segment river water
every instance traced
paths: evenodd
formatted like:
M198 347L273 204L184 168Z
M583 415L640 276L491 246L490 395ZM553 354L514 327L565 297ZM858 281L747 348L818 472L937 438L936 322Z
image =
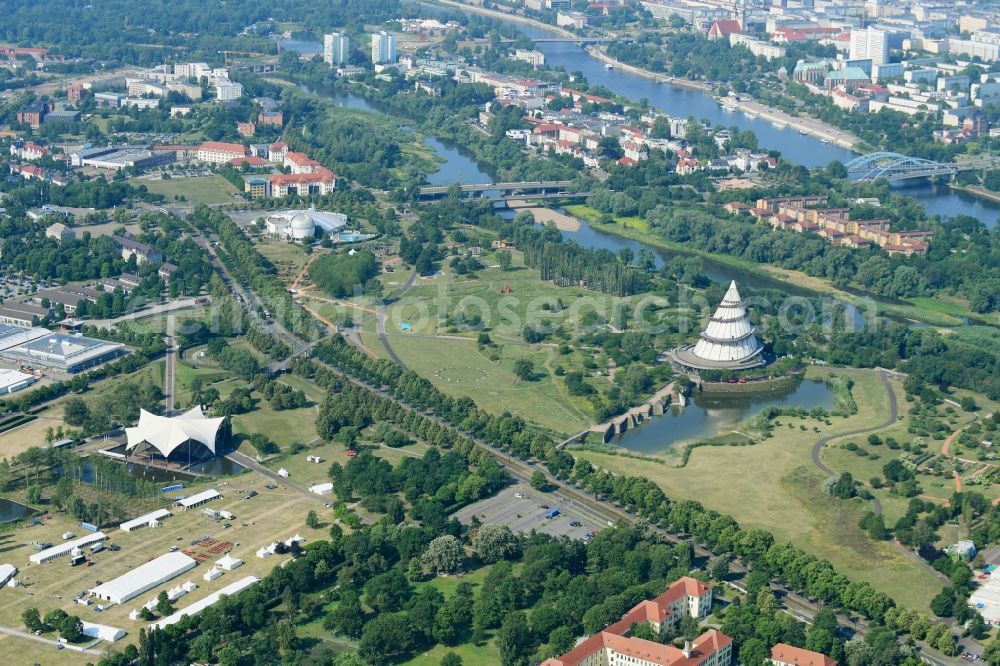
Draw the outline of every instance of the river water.
M656 417L637 427L627 431L615 440L619 445L629 450L652 455L660 454L680 444L700 439L714 437L736 429L740 423L770 406L832 409L835 401L834 395L827 383L820 381L804 380L793 386L769 392L746 395L714 395L696 394L686 407L672 406L662 416Z
M579 72L591 83L602 85L615 93L632 100L646 99L653 107L677 117L693 117L714 125L735 126L755 133L762 148L780 151L786 159L810 168L825 166L835 159L846 163L858 156L848 150L832 144L824 144L818 139L789 128L780 128L767 121L747 116L740 112L727 110L707 93L653 80L618 70L608 70L602 62L575 43L543 42L535 46L546 55L546 63L551 67L563 67L571 74ZM995 227L1000 217L1000 202L986 200L953 190L943 185L935 186L925 183L903 187L904 193L919 200L930 213L944 216L969 215L978 219L989 227ZM549 31L509 21L503 21L532 38L559 36Z

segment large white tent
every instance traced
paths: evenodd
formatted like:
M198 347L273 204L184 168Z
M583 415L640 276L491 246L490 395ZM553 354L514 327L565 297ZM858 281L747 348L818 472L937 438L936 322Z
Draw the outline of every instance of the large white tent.
M205 446L212 454L216 454L216 448L218 432L224 421L224 417L208 418L200 407L196 406L187 412L173 417L159 416L141 409L138 426L126 428L127 442L126 450L133 453L139 453L151 447L162 456L167 457L181 446L193 442Z
M170 552L143 564L112 580L102 584L90 590L92 596L117 604L123 603L182 574L196 566L197 562L192 558L181 552Z

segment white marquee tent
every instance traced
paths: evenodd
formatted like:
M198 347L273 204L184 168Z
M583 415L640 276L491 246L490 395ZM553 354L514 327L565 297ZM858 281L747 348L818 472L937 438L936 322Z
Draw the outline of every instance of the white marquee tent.
M127 442L126 450L133 453L139 453L152 446L160 455L167 457L177 449L187 443L194 442L204 445L211 453L215 454L218 433L225 417L207 418L201 407L197 406L187 412L173 417L159 416L141 409L138 426L126 428Z

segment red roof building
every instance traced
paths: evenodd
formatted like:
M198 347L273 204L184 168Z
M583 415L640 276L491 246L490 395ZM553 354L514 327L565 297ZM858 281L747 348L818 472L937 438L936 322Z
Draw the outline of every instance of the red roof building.
M276 198L292 195L308 196L313 195L326 195L336 187L336 175L324 167L318 166L312 173L274 175L270 178L271 186L271 195Z
M836 666L837 662L833 659L823 654L792 646L782 643L778 643L771 649L770 660L773 665L778 666Z
M199 161L223 164L237 158L244 157L248 154L248 150L244 145L237 144L211 141L207 141L199 146L197 152L197 158Z
M303 153L288 151L284 156L283 165L289 168L293 174L305 174L314 173L317 168L321 168L320 163L312 159L307 155Z
M234 158L227 163L233 166L242 166L244 165L252 167L268 167L272 165L268 160L254 156L248 156L246 157Z
M252 121L245 122L237 122L237 132L240 136L247 137L253 137L256 133L256 126Z
M716 20L712 25L708 33L708 39L713 41L723 39L728 39L729 35L734 34L740 34L743 32L742 27L739 21L731 19L724 19L722 20Z
M693 641L686 643L683 649L670 645L629 636L632 625L647 623L663 637L667 629L675 625L684 613L699 619L706 617L711 611L712 588L700 581L685 576L672 584L665 592L654 599L641 602L634 607L619 621L585 640L568 652L558 657L547 659L541 666L584 666L601 663L640 663L661 666L727 666L732 658L732 639L714 628L705 632Z

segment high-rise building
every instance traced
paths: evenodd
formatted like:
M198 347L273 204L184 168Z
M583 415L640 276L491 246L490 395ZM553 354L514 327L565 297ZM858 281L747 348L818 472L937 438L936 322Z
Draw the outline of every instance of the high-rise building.
M332 66L347 64L349 57L349 39L346 34L334 32L329 34L324 34L324 62Z
M381 31L372 35L371 46L372 64L388 64L395 63L397 58L396 47L397 41L395 36L391 35L384 31Z
M850 60L857 60L871 59L873 65L881 65L887 63L889 59L889 42L887 32L869 27L863 30L852 30L850 42Z

